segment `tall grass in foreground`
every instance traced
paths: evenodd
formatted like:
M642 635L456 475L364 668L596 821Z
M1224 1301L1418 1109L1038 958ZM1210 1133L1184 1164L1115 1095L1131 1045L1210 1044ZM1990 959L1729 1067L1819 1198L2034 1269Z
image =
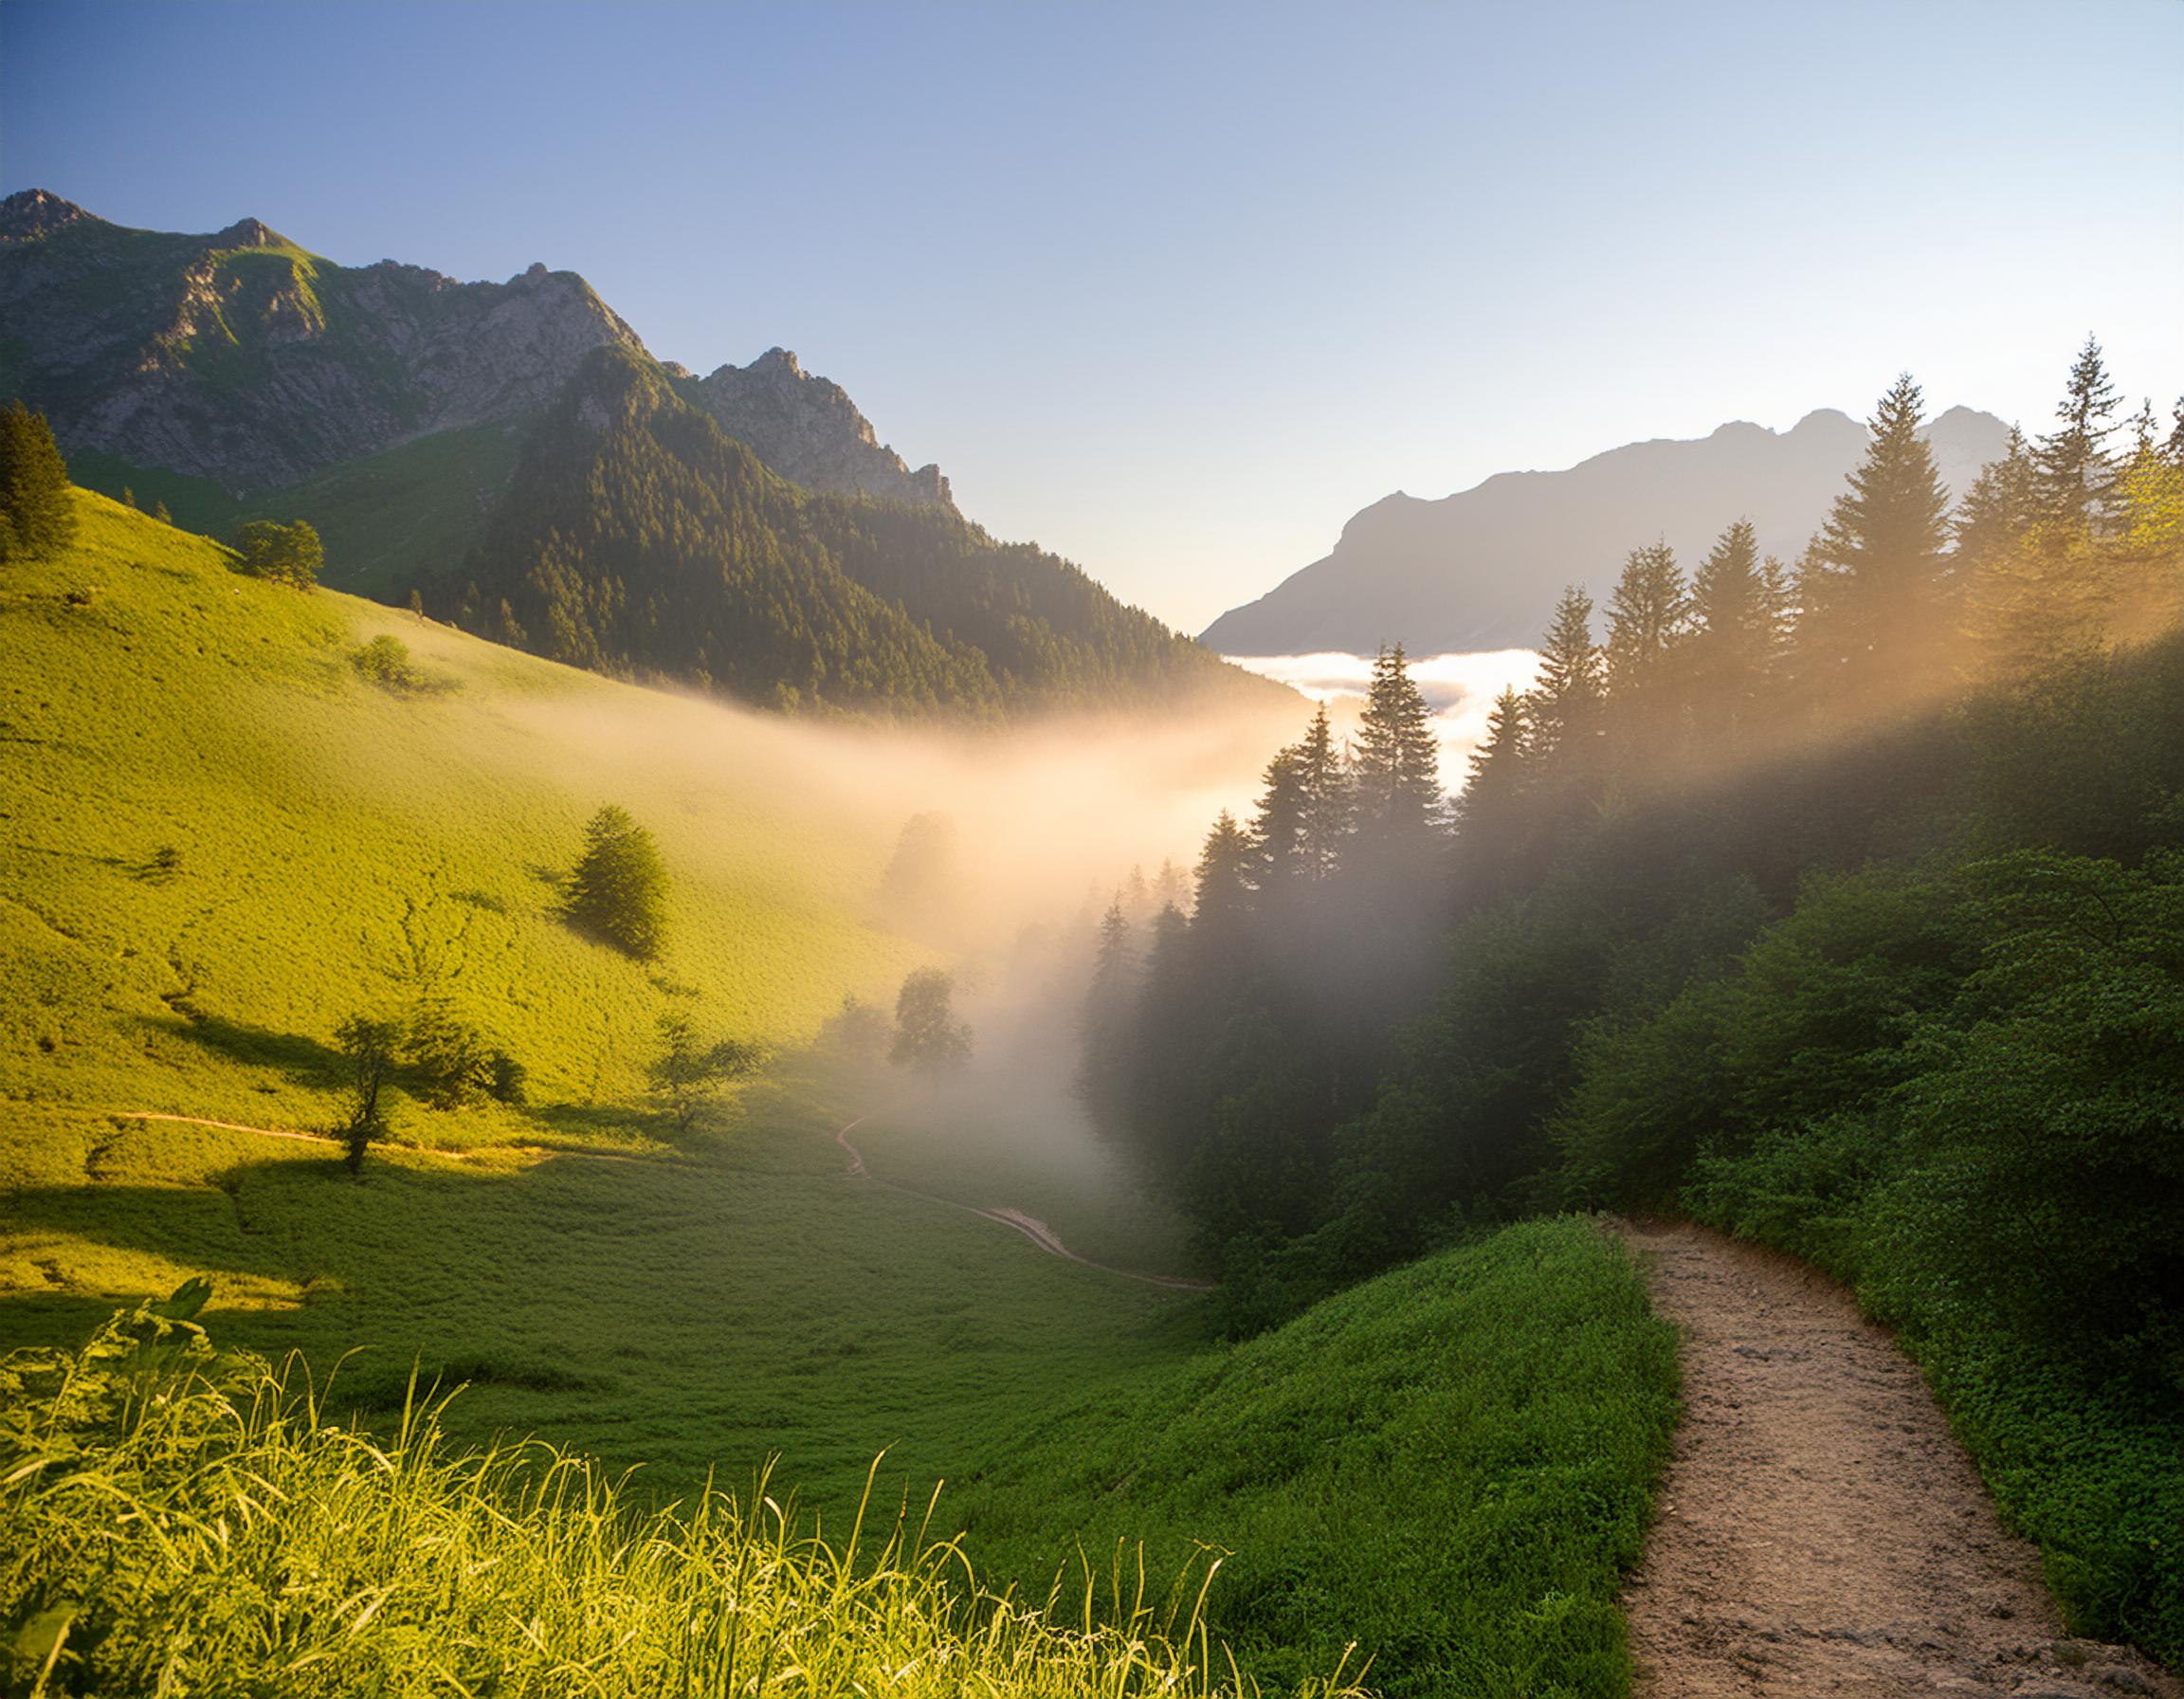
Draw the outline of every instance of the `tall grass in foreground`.
M839 1544L805 1533L759 1482L749 1502L711 1489L667 1510L639 1511L590 1460L537 1443L455 1454L442 1443L435 1402L413 1398L387 1442L324 1420L306 1375L213 1346L194 1319L209 1289L197 1280L168 1300L114 1316L82 1351L19 1350L0 1362L0 1688L10 1693L172 1693L601 1695L801 1694L1247 1695L1255 1690L1208 1632L1202 1611L1212 1565L1202 1563L1161 1599L1114 1567L1105 1602L1088 1578L1081 1624L979 1588L956 1542L931 1540L906 1511L874 1538L861 1516ZM1320 1699L1359 1694L1339 1672L1300 1690Z

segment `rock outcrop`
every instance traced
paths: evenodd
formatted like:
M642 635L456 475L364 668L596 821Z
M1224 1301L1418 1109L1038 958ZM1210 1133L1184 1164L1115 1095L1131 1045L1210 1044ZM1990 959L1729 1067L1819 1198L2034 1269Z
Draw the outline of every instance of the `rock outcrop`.
M345 268L300 247L254 218L207 236L123 229L46 192L29 190L0 202L0 312L9 328L6 386L47 412L63 444L210 479L235 491L287 484L325 465L443 430L533 411L560 389L594 346L642 347L635 334L575 275L537 265L503 283L461 283L429 269L390 262Z
M504 283L467 283L392 260L349 268L309 252L253 217L208 236L125 229L47 192L27 189L0 203L0 398L18 393L47 413L64 447L209 479L234 494L286 486L324 467L457 428L535 414L564 388L592 350L607 345L644 355L639 337L577 274L537 264ZM872 496L954 509L947 481L934 465L911 470L836 384L806 373L778 347L746 367L723 366L701 381L673 363L660 369L776 474L816 491Z
M954 507L948 481L933 464L912 470L895 449L879 442L872 427L839 385L804 372L793 354L776 346L745 367L723 365L689 389L688 395L714 417L728 434L747 444L773 471L809 488Z

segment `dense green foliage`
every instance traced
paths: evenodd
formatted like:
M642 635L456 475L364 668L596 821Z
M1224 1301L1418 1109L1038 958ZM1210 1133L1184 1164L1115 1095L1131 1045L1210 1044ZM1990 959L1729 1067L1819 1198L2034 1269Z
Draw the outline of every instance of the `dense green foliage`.
M56 554L74 539L77 522L67 468L44 414L30 411L19 398L0 412L0 565L20 557Z
M329 1422L302 1369L215 1348L195 1320L209 1288L193 1281L166 1300L114 1317L81 1352L18 1351L0 1363L0 1678L11 1692L494 1693L514 1696L838 1692L1052 1696L1222 1695L1246 1691L1205 1630L1203 1573L1137 1591L1100 1622L1088 1610L1076 1624L980 1589L925 1505L869 1503L833 1544L800 1526L756 1484L746 1498L707 1487L669 1509L646 1509L592 1461L536 1443L461 1454L443 1442L437 1405L410 1400L384 1439ZM1299 1694L1351 1694L1336 1665Z
M1911 872L1880 868L1815 882L1723 977L1694 983L1654 1015L1589 1029L1574 1086L1555 1124L1571 1186L1599 1201L1678 1204L1734 1232L1798 1251L1849 1280L1927 1366L2003 1506L2045 1548L2051 1580L2079 1632L2134 1638L2174 1662L2184 1650L2184 1557L2173 1536L2184 1490L2184 1103L2175 1074L2184 1045L2184 851L2170 849L2131 869L2110 860L2025 850Z
M281 521L256 519L239 527L233 541L240 572L305 590L316 585L324 561L323 547L316 531L306 521Z
M695 685L765 704L919 715L942 709L991 717L1040 707L1270 696L1274 687L1227 666L1141 612L1121 606L1074 566L1029 546L1000 545L949 509L810 494L781 481L678 393L664 373L634 355L598 350L535 429L481 545L464 568L427 586L427 603L482 633L593 670Z
M970 1055L974 1036L968 1024L956 1018L953 1008L954 979L947 972L934 968L919 968L908 975L898 994L894 1030L888 1058L897 1065L930 1072L959 1067Z
M1027 1428L968 1482L971 1549L1034 1590L1082 1550L1099 1556L1142 1537L1156 1575L1188 1559L1196 1541L1232 1552L1218 1590L1217 1620L1253 1671L1287 1683L1329 1665L1351 1640L1374 1654L1368 1684L1390 1696L1445 1694L1518 1699L1625 1693L1630 1672L1618 1601L1624 1572L1637 1561L1675 1413L1675 1332L1649 1312L1642 1280L1619 1247L1591 1222L1566 1219L1528 1223L1429 1259L1334 1299L1271 1334L1057 1410Z
M603 805L586 825L583 848L569 880L566 911L573 924L639 959L652 959L663 948L667 879L653 835L615 804Z
M2055 430L1987 470L1954 527L1917 431L1919 393L1906 378L1882 398L1866 460L1792 578L1733 522L1692 581L1658 545L1632 551L1597 645L1584 596L1564 598L1535 690L1501 703L1435 881L1355 888L1365 861L1345 839L1330 882L1230 877L1232 827L1209 835L1197 914L1164 919L1140 966L1126 932L1109 931L1087 1013L1087 1094L1176 1195L1227 1275L1219 1306L1231 1329L1261 1328L1363 1275L1514 1214L1570 1204L1683 1210L1816 1259L1849 1278L1924 1364L2006 1511L2038 1541L2072 1624L2184 1660L2184 1544L2174 1538L2184 1450L2183 955L2184 758L2184 432L2115 450L2097 348L2076 363ZM1375 904L1423 932L1454 916L1433 983L1405 995L1401 932L1360 925ZM1278 758L1245 843L1290 845L1301 747Z

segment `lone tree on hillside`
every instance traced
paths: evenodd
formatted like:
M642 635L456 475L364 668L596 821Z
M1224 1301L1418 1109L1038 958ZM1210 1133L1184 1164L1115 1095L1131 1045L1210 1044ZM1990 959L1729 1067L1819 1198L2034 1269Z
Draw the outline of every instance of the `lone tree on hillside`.
M0 562L53 554L73 540L78 521L67 469L44 413L31 412L19 397L0 416Z
M246 523L237 533L232 546L240 557L239 571L305 590L315 586L323 564L323 548L315 527L300 520L288 523L261 520Z
M920 968L907 976L898 995L895 1035L888 1057L892 1063L934 1073L960 1066L969 1056L972 1046L972 1029L953 1015L954 979L947 972L934 968Z
M337 1031L337 1045L351 1066L348 1114L337 1133L345 1146L345 1161L353 1177L359 1177L369 1145L387 1137L388 1127L378 1106L379 1093L393 1070L397 1047L403 1035L398 1024L359 1014L350 1017Z
M665 872L653 837L622 809L610 803L600 808L586 828L584 850L571 882L565 911L572 924L640 959L656 958L664 942Z
M679 1133L687 1132L701 1112L731 1081L755 1072L764 1060L763 1050L755 1044L726 1038L708 1047L701 1043L691 1020L682 1015L667 1015L658 1023L663 1050L648 1069L653 1088L667 1105Z

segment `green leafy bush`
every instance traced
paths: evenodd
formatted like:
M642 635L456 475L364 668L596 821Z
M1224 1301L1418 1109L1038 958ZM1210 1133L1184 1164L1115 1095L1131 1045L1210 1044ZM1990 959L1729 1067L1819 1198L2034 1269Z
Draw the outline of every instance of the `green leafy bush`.
M247 575L308 590L316 584L323 565L323 550L318 535L310 523L300 520L286 523L260 519L244 524L237 532L232 545L238 557L237 569Z
M610 803L600 808L586 827L584 849L572 879L567 903L567 916L578 928L642 960L656 958L664 942L666 873L652 835L622 809Z

